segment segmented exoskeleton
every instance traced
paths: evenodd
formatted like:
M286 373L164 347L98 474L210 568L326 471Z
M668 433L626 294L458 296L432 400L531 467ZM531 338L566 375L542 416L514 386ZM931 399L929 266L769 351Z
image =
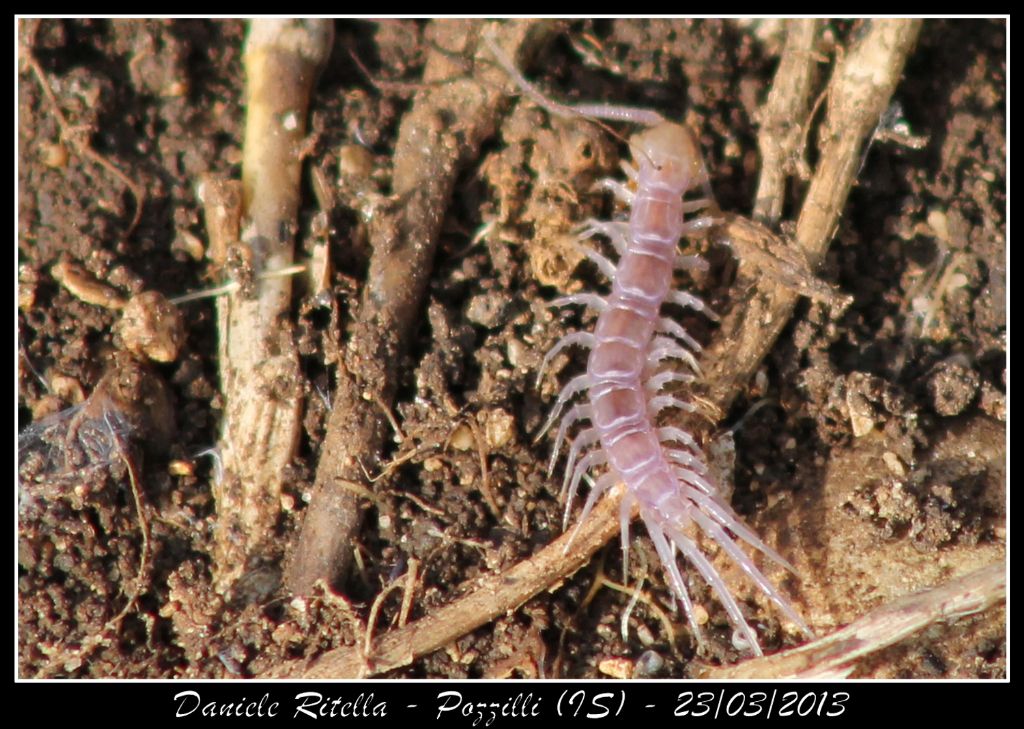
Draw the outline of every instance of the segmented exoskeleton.
M810 635L810 628L737 542L737 537L791 571L791 565L747 527L719 494L695 439L681 427L656 425L659 412L669 408L694 409L687 401L661 391L672 382L691 382L700 372L696 357L702 349L680 324L660 312L664 302L691 308L715 318L698 297L672 288L674 270L706 268L703 259L678 253L679 239L714 223L709 216L685 218L712 205L711 186L698 144L686 127L666 121L657 112L629 107L598 105L568 107L551 101L526 81L502 51L489 41L493 53L528 96L555 115L606 118L649 126L630 141L636 166L623 165L636 190L611 180L601 183L631 207L628 222L586 221L580 238L602 235L612 243L619 257L616 264L595 250L584 248L585 254L611 282L610 294L579 293L553 300L552 306L582 305L600 312L593 332L573 332L560 339L544 357L541 373L557 353L572 345L590 349L586 372L573 378L560 393L540 435L559 423L548 472L552 472L567 439L570 444L562 490L566 525L581 480L592 469L605 465L609 468L593 483L580 516L581 524L602 495L620 481L627 488L620 512L624 573L628 573L629 526L633 507L637 507L697 639L701 633L676 557L679 550L719 597L743 644L760 656L757 637L719 573L686 531L692 522L715 541L790 620ZM661 366L667 361L681 362L689 372ZM579 423L587 423L574 437L568 438L569 428ZM699 188L702 198L686 201L683 197ZM586 400L565 409L576 396L586 395Z

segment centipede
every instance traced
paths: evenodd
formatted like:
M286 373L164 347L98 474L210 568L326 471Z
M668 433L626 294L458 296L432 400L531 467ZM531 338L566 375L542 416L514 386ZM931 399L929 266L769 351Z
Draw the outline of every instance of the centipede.
M694 405L666 388L676 383L691 383L700 376L701 345L681 324L661 311L666 305L687 308L718 319L699 296L672 287L676 270L706 270L704 258L679 252L680 241L713 225L714 196L699 142L687 127L667 120L655 110L607 104L565 105L552 100L524 77L509 57L490 39L485 39L493 55L525 95L553 115L625 122L641 127L629 142L634 162L621 165L630 184L607 178L598 184L628 207L628 218L620 221L585 220L578 231L580 249L610 283L609 293L576 293L551 300L550 307L582 306L598 312L594 331L574 331L560 338L545 354L538 373L538 385L554 357L571 346L589 349L586 369L563 386L537 438L556 430L548 471L550 477L567 446L561 495L565 505L563 529L568 527L580 484L586 478L591 484L575 529L609 490L619 482L626 488L619 512L623 573L628 574L631 515L636 509L667 574L667 580L699 644L703 640L694 605L685 582L679 556L707 582L723 606L734 629L733 644L763 656L757 636L724 579L692 535L694 526L719 546L765 596L808 637L814 635L807 623L741 546L741 542L795 574L791 564L747 526L722 495L695 436L680 426L659 424L661 412L672 409L694 411ZM618 255L615 261L585 243L598 237L607 240ZM587 474L604 468L595 480Z

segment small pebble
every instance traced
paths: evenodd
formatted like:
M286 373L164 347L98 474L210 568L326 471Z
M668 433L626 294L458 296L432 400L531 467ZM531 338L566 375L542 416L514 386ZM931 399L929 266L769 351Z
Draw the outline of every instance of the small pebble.
M526 358L528 351L527 346L519 339L512 338L508 342L506 354L509 364L517 369L526 366Z
M131 298L125 305L117 328L126 349L134 354L159 362L171 362L176 359L185 340L184 321L177 307L156 291L145 291Z
M639 623L636 628L637 637L642 645L646 647L653 645L656 641L655 637L648 626L642 623Z
M928 390L931 397L933 408L937 414L948 417L959 415L974 401L980 386L979 374L965 363L954 360L947 360L936 367L928 381Z
M882 459L891 472L897 477L902 478L906 476L906 471L901 460L896 454L889 451L887 451L882 454Z
M873 407L862 394L850 388L847 392L847 402L851 427L855 437L861 437L868 434L874 429L876 421Z
M693 615L695 623L700 626L706 625L709 620L709 615L706 609L700 604L695 603L693 607L694 611Z
M186 477L194 476L195 472L194 463L190 461L177 459L169 462L167 467L168 473L173 476Z
M69 159L69 152L65 145L58 143L45 143L41 148L41 158L44 164L52 168L60 169L66 167Z
M616 657L601 660L598 665L598 670L603 674L614 678L625 679L632 677L633 673L633 662L627 658Z
M496 293L488 293L475 296L471 299L467 308L466 316L473 323L489 328L495 328L503 323L506 298Z
M443 468L443 462L439 458L433 457L429 457L424 460L423 467L425 471L431 473L439 471Z
M460 451L467 451L475 446L475 440L470 427L465 424L460 424L453 433L449 442L451 446Z
M632 678L651 678L660 674L664 667L664 659L660 654L652 650L647 650L638 658L634 667Z
M490 449L499 449L508 443L514 435L515 419L503 409L496 409L488 412L484 426L486 440Z
M374 161L373 156L369 150L359 144L345 144L339 150L339 168L340 182L348 184L356 184L368 177L372 173Z

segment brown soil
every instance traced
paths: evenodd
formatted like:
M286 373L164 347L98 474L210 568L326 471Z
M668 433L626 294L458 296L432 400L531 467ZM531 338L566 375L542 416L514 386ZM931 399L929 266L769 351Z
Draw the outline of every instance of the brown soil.
M23 433L18 599L21 676L223 677L257 675L282 662L362 639L374 599L416 559L420 571L411 620L455 599L455 586L526 558L561 532L558 478L545 477L549 442L531 443L560 382L580 369L580 357L559 357L538 392L534 382L542 354L566 331L592 323L588 315L550 312L544 304L557 293L600 287L600 277L564 243L572 226L588 216L611 216L607 196L589 191L595 179L614 174L625 146L592 123L551 119L530 103L513 101L493 144L465 168L447 215L428 296L393 413L398 430L389 458L408 457L382 480L359 539L357 568L341 597L327 594L299 607L280 595L255 604L227 603L211 587L213 460L195 455L216 443L219 409L214 304L208 299L182 305L188 338L174 362L141 367L125 355L116 312L55 281L54 263L69 260L125 298L152 289L172 297L215 285L200 252L205 232L194 185L203 173L237 174L244 115L241 21L46 20L20 29L66 119L64 131L38 76L24 63L19 78L19 427ZM793 561L801 578L781 583L816 630L824 634L899 596L1005 558L1006 220L1006 23L927 21L895 95L903 112L868 153L821 275L855 300L837 319L805 300L732 413L703 434L707 442L751 412L736 433L733 504L755 529ZM331 214L335 305L300 297L295 307L306 376L305 435L276 534L282 556L296 530L323 436L334 358L368 261L366 222L387 194L396 131L428 49L423 21L338 22L334 55L314 98L309 162L334 182L346 168ZM559 100L606 100L656 109L698 130L722 210L749 213L758 175L757 112L767 95L781 41L773 22L626 21L577 21L543 50L530 75ZM666 587L653 548L638 527L630 577L624 580L617 543L565 583L393 675L397 677L591 677L642 670L659 677L685 676L699 665L739 661L724 611L699 579L690 588L708 614L709 651L700 654ZM874 656L854 674L867 677L995 678L1006 674L1005 612L999 608L921 634ZM718 557L769 651L796 643L771 606ZM711 273L695 283L715 309L728 310L733 265L727 250L714 248ZM632 597L600 582L635 584L644 563L649 574L623 640L619 622ZM857 23L833 22L823 46L822 67L857 30ZM401 589L382 601L374 631L384 633L400 619ZM300 257L312 253L313 186L297 247ZM486 479L501 514L485 498L477 432L486 451ZM377 78L408 83L371 85L348 53L353 52ZM708 342L716 329L694 314L687 322Z

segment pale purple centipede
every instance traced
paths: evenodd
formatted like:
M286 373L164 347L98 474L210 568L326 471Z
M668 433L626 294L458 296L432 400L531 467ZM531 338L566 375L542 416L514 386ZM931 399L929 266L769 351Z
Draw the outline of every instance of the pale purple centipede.
M710 585L722 603L741 640L756 655L762 655L758 640L720 574L686 531L691 522L716 542L771 601L807 635L813 633L793 607L738 545L736 536L792 572L792 566L745 525L713 484L697 441L681 427L656 425L657 413L666 408L694 409L690 404L661 390L671 382L692 382L694 374L658 367L663 360L679 360L695 374L701 373L695 357L702 349L679 323L659 313L666 301L713 315L697 296L671 289L674 270L706 267L702 259L676 252L681 237L713 224L708 216L686 220L684 215L704 209L713 201L709 178L697 141L685 127L667 121L656 112L628 107L600 105L570 107L553 102L527 81L495 44L488 40L492 52L521 89L537 103L555 115L597 117L649 126L630 141L638 168L622 165L635 187L635 192L611 179L601 184L630 206L629 222L586 221L581 238L603 235L620 255L617 265L596 251L584 247L585 254L612 283L608 296L582 292L554 300L551 306L582 305L600 312L594 331L568 333L545 355L537 380L556 354L572 344L590 349L586 372L575 377L562 389L538 438L552 427L572 398L586 392L586 402L571 406L560 421L548 471L552 473L571 425L587 420L591 424L572 437L562 489L566 526L580 481L593 467L609 466L591 488L578 521L581 525L602 494L621 481L627 489L619 511L624 574L628 574L629 524L636 506L697 640L702 634L675 555L679 551ZM702 199L684 201L684 196L698 186L704 194Z

